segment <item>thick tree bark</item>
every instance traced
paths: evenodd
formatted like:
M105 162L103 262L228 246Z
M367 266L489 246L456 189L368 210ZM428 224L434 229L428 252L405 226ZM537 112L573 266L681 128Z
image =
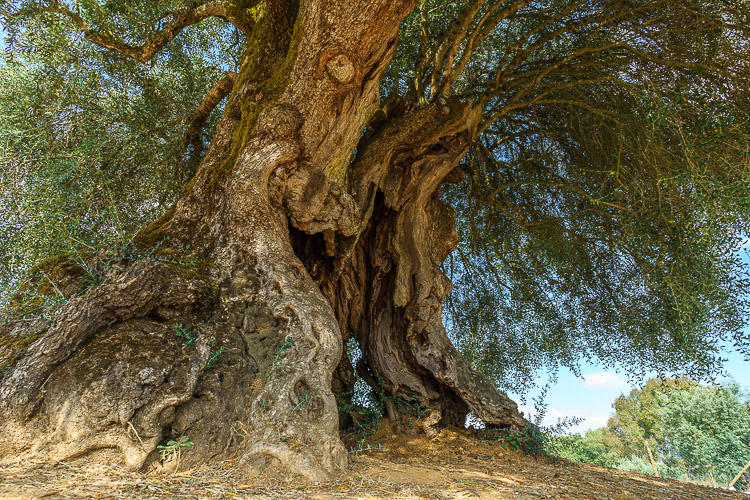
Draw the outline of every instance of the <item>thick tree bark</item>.
M437 199L437 188L448 178L474 137L479 110L457 99L417 108L396 100L373 119L379 103L378 80L394 52L399 24L414 2L381 0L310 2L295 6L284 1L267 2L265 17L256 24L221 123L202 164L176 204L135 239L143 250L159 248L152 257L134 262L118 260L101 284L55 311L51 324L14 320L0 326L0 339L18 341L11 355L2 355L6 373L0 386L0 456L30 452L52 461L99 453L135 469L157 459L156 447L171 437L187 437L195 444L180 459L183 467L218 457L235 456L250 469L272 466L316 480L344 471L348 457L339 439L336 402L332 391L350 387L353 373L341 347L351 332L363 351L362 372L380 378L387 392L431 409L424 431L433 434L436 424L460 424L469 410L490 424L524 425L513 403L469 367L447 338L441 321L441 303L451 286L438 267L457 243L452 211ZM19 342L33 331L33 342Z
M462 426L468 410L488 424L524 426L515 404L499 391L484 377L472 370L447 337L442 322L442 301L450 290L450 282L438 268L459 241L454 228L455 213L437 199L437 189L453 171L471 143L480 111L457 99L418 108L399 117L391 117L371 139L362 144L351 174L351 187L366 222L356 241L322 288L336 310L342 331L351 330L361 348L367 369L380 378L391 395L414 401L431 410L425 429L431 435L431 425L439 423Z

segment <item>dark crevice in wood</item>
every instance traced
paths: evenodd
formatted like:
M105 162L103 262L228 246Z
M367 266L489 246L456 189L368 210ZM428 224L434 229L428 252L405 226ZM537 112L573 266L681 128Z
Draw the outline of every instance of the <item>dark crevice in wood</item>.
M322 233L308 234L303 231L298 229L290 222L289 225L289 236L291 244L295 254L305 267L307 271L313 279L319 286L328 279L333 270L333 259L327 255L327 250L324 236Z

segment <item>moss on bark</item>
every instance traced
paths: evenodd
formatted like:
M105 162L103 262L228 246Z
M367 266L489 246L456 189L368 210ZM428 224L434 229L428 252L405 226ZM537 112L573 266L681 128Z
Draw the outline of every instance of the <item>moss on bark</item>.
M235 87L242 93L251 93L255 95L244 99L234 99L230 101L228 113L238 113L241 117L232 132L232 149L230 155L222 161L207 167L205 174L208 178L207 184L211 190L232 175L241 150L247 145L255 130L260 115L266 110L276 105L279 97L287 86L296 57L301 36L301 27L298 19L290 30L278 29L275 20L266 15L261 18L254 29L243 58L245 67L241 68ZM287 44L280 44L280 40L288 40Z
M42 330L20 337L16 337L12 335L6 335L0 336L0 378L3 377L12 370L18 360L22 358L31 344L42 336L44 332Z

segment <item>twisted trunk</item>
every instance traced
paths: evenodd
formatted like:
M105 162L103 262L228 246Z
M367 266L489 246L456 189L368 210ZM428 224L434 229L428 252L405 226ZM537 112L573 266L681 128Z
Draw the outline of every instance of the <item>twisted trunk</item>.
M399 22L412 7L411 2L372 0L364 2L302 2L298 8L285 2L267 2L265 16L256 25L223 118L204 161L176 204L135 238L146 259L110 259L104 282L57 309L50 322L11 320L0 327L0 340L16 347L3 351L4 375L0 389L0 455L16 455L27 451L50 460L65 460L94 453L136 469L158 459L157 446L172 438L188 438L194 445L185 449L180 463L186 467L218 457L235 456L249 469L272 466L318 480L345 470L347 455L338 437L338 416L333 392L351 385L352 369L341 347L352 333L364 353L360 371L382 379L385 391L432 409L424 429L430 434L437 424L460 424L469 410L490 424L523 424L514 404L471 369L447 339L441 320L441 305L450 285L438 266L457 243L452 211L438 200L437 191L473 140L479 110L459 100L419 107L401 106L373 118L378 105L378 80L394 51ZM78 293L82 283L71 266L64 294ZM102 262L95 255L89 266Z

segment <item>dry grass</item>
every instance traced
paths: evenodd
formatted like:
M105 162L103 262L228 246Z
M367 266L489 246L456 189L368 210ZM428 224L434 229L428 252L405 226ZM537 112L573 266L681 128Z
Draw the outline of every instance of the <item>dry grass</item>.
M748 499L745 495L702 486L588 465L530 457L479 441L463 431L444 430L436 440L430 441L421 436L393 436L380 431L370 441L390 447L386 452L352 457L350 472L338 480L322 484L304 484L285 482L263 475L248 476L237 469L233 461L220 462L208 467L174 473L155 471L145 474L128 472L116 467L93 463L44 465L25 462L0 464L0 498L9 499L33 498L160 499L166 498L203 499L225 498L264 499L514 499Z

